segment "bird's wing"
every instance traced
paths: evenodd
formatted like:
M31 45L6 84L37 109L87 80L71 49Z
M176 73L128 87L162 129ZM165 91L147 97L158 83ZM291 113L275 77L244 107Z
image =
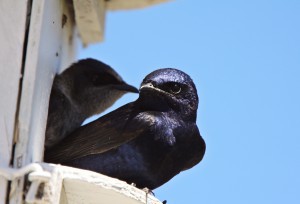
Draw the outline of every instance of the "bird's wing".
M64 163L87 155L101 153L117 147L135 138L145 130L145 128L150 126L153 122L151 117L141 120L140 115L133 103L130 103L90 123L79 128L65 138L62 142L45 152L45 162Z

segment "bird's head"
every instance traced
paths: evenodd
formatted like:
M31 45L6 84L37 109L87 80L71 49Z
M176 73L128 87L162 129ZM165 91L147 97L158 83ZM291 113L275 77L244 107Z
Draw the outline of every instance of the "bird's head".
M140 90L140 99L145 107L151 110L166 111L171 109L180 114L184 117L196 120L196 114L198 106L198 98L197 91L195 85L189 75L179 70L172 68L165 68L154 71L145 77L141 85Z
M138 90L134 87L130 85L123 81L120 75L113 69L108 65L100 61L94 59L88 58L80 61L72 65L72 67L76 66L76 73L77 73L74 77L74 90L80 91L81 89L94 88L101 88L105 89L110 88L111 90L115 90L120 91L125 93L128 92L138 93Z
M87 59L81 60L73 64L60 75L60 79L65 79L64 85L68 90L64 93L69 92L68 96L74 101L79 104L88 104L86 105L78 105L85 108L82 111L90 113L87 115L100 113L112 105L119 98L126 93L130 92L134 93L138 93L138 89L124 82L118 73L108 65L104 63L94 59L89 58Z

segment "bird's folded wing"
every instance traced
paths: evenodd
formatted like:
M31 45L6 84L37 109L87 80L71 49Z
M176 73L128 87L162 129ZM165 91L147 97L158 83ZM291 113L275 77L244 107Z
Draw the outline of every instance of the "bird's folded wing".
M134 106L134 103L130 103L90 123L79 128L65 138L62 142L45 152L45 161L53 163L65 163L74 159L93 154L101 153L117 147L133 139L150 126L154 122L150 119L146 120L142 120L139 116L140 114Z

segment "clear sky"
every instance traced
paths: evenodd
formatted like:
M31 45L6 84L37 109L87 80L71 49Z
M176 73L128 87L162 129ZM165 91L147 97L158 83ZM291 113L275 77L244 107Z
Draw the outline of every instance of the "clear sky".
M154 192L160 200L167 200L169 204L228 204L251 204L255 203L270 204L300 204L300 0L294 0L201 0L197 1L187 0L177 0L172 2L140 10L109 12L106 19L105 41L80 50L79 58L91 57L101 60L110 65L129 83L138 87L145 76L156 68L172 67L181 69L192 77L197 87L200 99L197 122L200 131L207 144L207 150L203 161L192 169L180 174ZM114 109L136 99L138 95L128 94L115 104Z

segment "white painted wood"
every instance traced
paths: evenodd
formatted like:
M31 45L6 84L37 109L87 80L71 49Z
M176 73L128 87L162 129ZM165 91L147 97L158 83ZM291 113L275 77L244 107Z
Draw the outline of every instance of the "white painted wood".
M63 27L62 22L63 15L69 15L63 4L64 1L33 0L32 10L27 52L21 98L19 121L19 137L16 154L17 166L26 164L42 160L43 154L44 135L45 131L48 107L48 103L53 79L57 71L60 70L62 59L71 63L76 57L70 54L69 50L74 50L72 36L73 38L73 31L71 28L71 22L70 18ZM63 53L63 51L68 53Z
M121 0L110 0L108 1L107 2L107 9L110 10L116 10L133 9L138 9L143 8L149 6L155 5L161 3L163 3L171 0L125 0L127 1Z
M70 13L64 1L57 0L53 1L41 0L33 0L32 6L29 35L28 40L27 50L21 96L20 109L18 119L18 131L19 133L16 148L14 163L14 167L20 167L33 162L42 161L43 155L44 139L47 116L49 97L54 76L60 69L62 63L69 64L75 59L74 36L73 27ZM10 199L11 203L22 203L23 179L19 182L13 182L13 189L17 189L12 194Z
M18 98L19 82L21 76L22 56L22 52L24 40L26 16L27 5L27 1L22 1L0 0L0 14L1 12L0 25L1 29L0 36L0 60L1 64L0 69L0 97L1 95L0 104L0 167L8 167L11 158L15 120L16 110ZM2 178L0 178L0 203L5 203L7 182Z
M73 0L75 15L76 24L82 41L84 45L88 45L86 44L91 43L99 42L103 40L104 27L105 17L105 0Z
M61 179L62 177L63 184L62 191L60 199L60 204L79 204L83 203L94 204L114 204L118 203L125 204L161 204L161 202L152 195L148 194L141 190L120 180L103 175L90 171L84 170L58 165L42 163L43 168L48 171L52 172L54 171L59 172Z
M133 9L142 8L160 3L166 2L169 0L125 0L127 1L121 0L111 0L107 1L103 0L73 0L75 15L76 25L79 31L83 44L86 45L90 43L100 42L104 39L104 35L105 15L107 10Z

